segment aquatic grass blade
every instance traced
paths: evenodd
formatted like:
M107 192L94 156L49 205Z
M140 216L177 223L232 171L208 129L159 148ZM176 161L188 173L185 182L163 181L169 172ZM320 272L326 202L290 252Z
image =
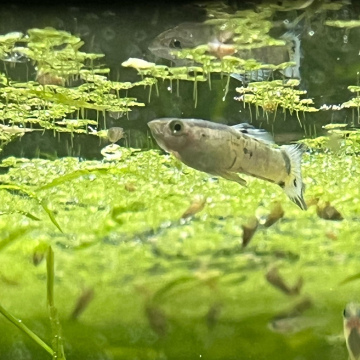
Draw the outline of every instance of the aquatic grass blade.
M169 282L162 287L153 294L152 299L155 302L159 302L162 297L166 295L174 288L179 285L186 283L193 282L197 284L198 284L197 279L193 276L182 276L180 277L175 279Z
M358 280L360 279L360 273L357 273L357 274L349 276L339 283L339 285L344 285L348 283L353 281Z
M52 211L48 208L44 201L39 198L35 193L21 186L9 184L5 184L7 185L0 185L0 189L4 189L10 191L16 191L20 193L22 193L32 198L38 202L43 209L48 215L52 223L58 228L60 232L64 232L63 231L60 226L56 220L54 215Z
M45 185L38 188L37 190L39 191L49 189L56 186L60 185L68 181L73 180L82 176L91 174L92 173L97 173L101 174L106 173L110 170L108 168L100 167L97 168L77 170L73 172L63 176L57 178Z
M30 230L30 227L22 227L12 232L5 238L0 241L0 251L8 245L16 240Z
M48 208L44 201L40 201L40 204L44 210L48 215L51 221L59 230L59 231L63 233L63 231L56 219L53 212Z
M19 210L12 210L14 211L5 212L1 212L0 210L0 216L2 215L6 215L19 214L23 215L33 220L37 221L41 221L41 219L30 213L25 211Z
M54 305L54 253L50 245L47 252L46 260L47 272L47 300L49 311L49 315L51 324L53 340L52 339L53 355L53 359L60 360L65 360L65 357L63 343L63 339L61 333L61 327L59 319L58 311Z
M41 339L33 332L20 320L16 318L6 310L0 305L0 313L12 323L27 335L34 341L39 345L52 356L54 357L54 353L52 349Z

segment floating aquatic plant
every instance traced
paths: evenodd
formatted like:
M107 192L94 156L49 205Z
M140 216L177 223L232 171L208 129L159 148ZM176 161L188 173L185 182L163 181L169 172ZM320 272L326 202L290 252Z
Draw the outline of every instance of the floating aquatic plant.
M340 108L356 108L357 110L357 114L358 122L359 124L360 114L360 86L350 85L352 86L348 86L348 88L351 92L356 93L356 97L353 98L348 101L341 104Z
M80 38L64 31L60 31L50 28L43 29L29 29L26 36L20 33L11 33L0 37L0 58L5 64L11 60L15 54L32 62L37 72L35 81L19 82L11 80L7 74L0 73L0 121L8 127L0 129L0 150L11 141L25 133L21 131L10 133L9 129L15 125L22 128L38 128L55 131L53 133L88 133L89 126L95 127L99 126L99 114L105 115L106 111L125 114L135 106L145 106L134 98L121 96L121 91L126 91L135 86L145 86L151 87L156 83L156 79L148 78L136 83L111 81L106 77L111 69L103 67L99 60L105 55L81 52L80 49L84 43ZM78 81L81 85L68 87L73 81ZM100 132L92 131L91 134L99 136ZM16 46L23 42L25 46Z
M295 88L299 85L299 80L294 80L280 81L282 80L267 81L251 83L246 87L242 87L236 88L236 91L242 95L235 100L241 101L245 104L255 104L257 113L260 106L266 113L273 112L276 114L278 108L282 108L284 113L287 109L291 114L295 112L300 122L298 114L300 112L315 112L319 110L312 106L313 102L312 99L302 99L301 95L307 94L305 90L299 90Z
M353 128L346 129L343 127L347 127L347 124L332 124L332 126L327 126L323 127L327 130L328 136L322 136L312 139L304 139L300 141L306 144L310 148L327 152L332 152L341 155L347 154L351 155L360 153L360 130Z

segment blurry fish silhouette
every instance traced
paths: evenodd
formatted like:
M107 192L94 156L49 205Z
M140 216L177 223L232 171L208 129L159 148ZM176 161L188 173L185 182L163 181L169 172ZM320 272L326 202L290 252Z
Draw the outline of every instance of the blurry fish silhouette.
M349 355L351 360L360 360L360 304L354 303L350 303L346 305L343 314L343 318L344 334Z

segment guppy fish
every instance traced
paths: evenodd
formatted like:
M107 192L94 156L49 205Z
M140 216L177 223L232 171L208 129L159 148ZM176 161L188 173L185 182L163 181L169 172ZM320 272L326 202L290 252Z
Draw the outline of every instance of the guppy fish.
M195 119L162 118L148 122L152 134L160 147L173 155L185 164L195 169L236 182L242 185L246 185L246 181L239 177L237 173L242 173L277 184L283 189L290 199L302 209L306 211L307 207L303 197L304 187L301 174L301 157L305 148L299 144L275 147L271 144L272 140L270 135L264 130L258 130L248 124L240 124L233 126L229 126L208 121Z
M351 360L360 360L360 304L350 303L346 305L343 313L344 333L345 339L349 354Z

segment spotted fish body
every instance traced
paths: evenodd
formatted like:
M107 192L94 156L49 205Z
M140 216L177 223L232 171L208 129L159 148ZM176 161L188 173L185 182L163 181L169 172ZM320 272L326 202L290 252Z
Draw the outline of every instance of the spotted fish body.
M209 121L194 119L183 119L165 118L152 121L148 124L155 139L161 148L173 154L185 164L195 169L230 180L235 181L242 185L246 185L246 181L237 175L241 173L275 183L282 187L291 200L301 208L305 210L306 206L303 196L304 187L302 182L300 164L303 149L301 145L294 145L274 147L270 135L262 130L258 130L247 124L241 124L233 126L218 124Z
M344 330L344 334L349 354L351 360L360 360L360 304L354 303L350 303L346 305L343 314Z

